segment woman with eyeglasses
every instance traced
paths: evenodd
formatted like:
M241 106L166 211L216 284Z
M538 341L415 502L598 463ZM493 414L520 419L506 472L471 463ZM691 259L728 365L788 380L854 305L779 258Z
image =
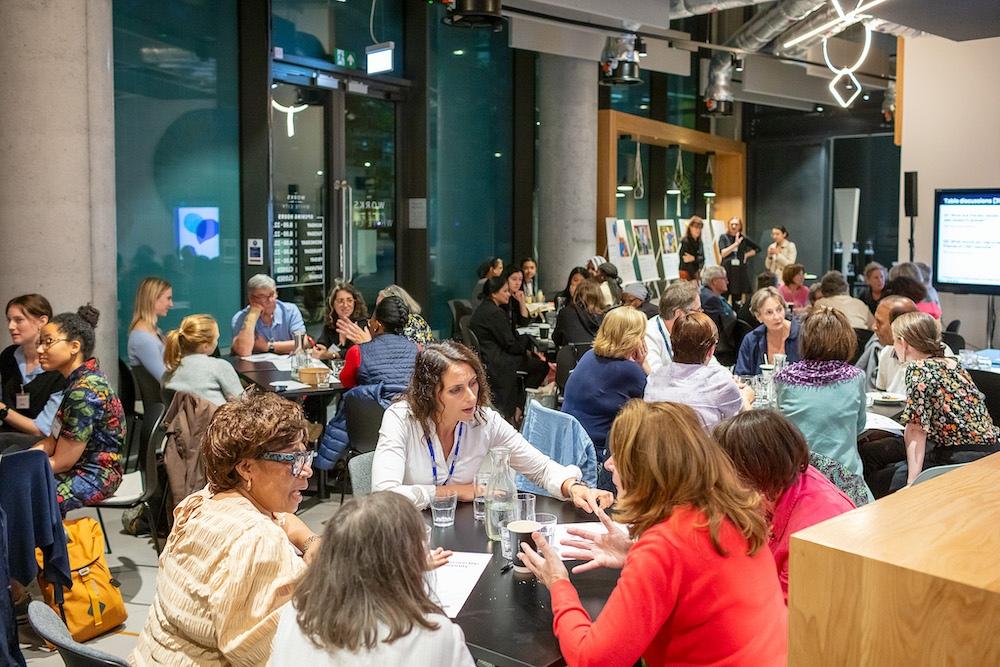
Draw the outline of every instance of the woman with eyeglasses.
M78 309L77 313L64 313L54 316L41 330L37 347L39 363L47 371L56 371L66 379L66 386L49 435L33 447L47 453L57 484L57 498L62 513L101 501L113 495L120 484L123 475L121 453L125 435L125 420L122 404L93 356L95 341L95 329L99 316L98 310L88 305Z
M130 662L138 666L165 664L191 666L208 664L263 665L269 658L281 607L289 601L307 562L316 554L320 539L295 514L311 476L314 453L306 449L306 424L300 407L269 392L248 394L236 401L224 404L215 412L202 445L208 487L185 498L174 512L174 525L160 559L156 596Z
M336 283L329 294L323 331L313 347L313 355L320 359L343 359L349 349L355 345L371 340L371 335L368 329L368 310L364 299L360 292L350 283Z

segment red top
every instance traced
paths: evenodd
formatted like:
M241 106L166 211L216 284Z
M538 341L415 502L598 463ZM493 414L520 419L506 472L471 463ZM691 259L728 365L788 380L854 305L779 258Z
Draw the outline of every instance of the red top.
M775 505L771 522L771 535L769 541L769 547L774 557L783 594L787 604L789 567L789 546L790 536L794 533L855 508L854 503L819 471L810 465L794 484L784 492Z
M345 357L345 363L339 375L339 379L344 389L348 389L357 385L357 375L360 365L360 345L353 345L347 351Z
M787 303L797 308L801 308L808 305L809 289L803 285L798 287L798 289L792 290L788 285L782 285L778 288L780 293Z
M787 609L783 603L770 550L761 547L753 557L747 555L747 542L728 519L720 526L720 542L728 557L720 556L711 543L703 512L689 507L677 508L668 519L647 530L629 550L619 581L595 623L589 618L570 580L560 580L550 587L555 631L568 666L630 667L642 656L649 667L665 665L785 665L787 652Z
M918 311L920 311L930 315L935 319L940 320L942 316L942 309L938 304L928 301L922 301L915 304Z

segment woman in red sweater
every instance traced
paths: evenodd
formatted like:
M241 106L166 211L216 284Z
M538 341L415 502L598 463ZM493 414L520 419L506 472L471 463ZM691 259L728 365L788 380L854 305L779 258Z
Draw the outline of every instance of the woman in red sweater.
M764 505L770 525L769 547L775 559L780 584L787 604L788 588L789 539L793 533L855 508L854 503L819 471L809 465L809 450L803 434L787 419L777 411L766 409L742 413L722 422L715 427L714 436L733 462L739 476L764 497Z
M592 560L573 569L576 573L599 566L622 568L618 582L596 622L586 612L558 554L536 533L537 553L524 544L525 560L539 579L550 589L556 635L568 665L632 666L641 656L649 667L672 664L699 665L785 665L787 650L787 616L770 551L766 549L767 527L759 508L760 495L741 485L727 456L705 433L695 412L685 405L632 400L623 408L608 435L612 456L606 464L620 493L616 519L629 525L630 542L597 507L595 511L611 532L604 536L577 530L567 544L580 550L571 557Z

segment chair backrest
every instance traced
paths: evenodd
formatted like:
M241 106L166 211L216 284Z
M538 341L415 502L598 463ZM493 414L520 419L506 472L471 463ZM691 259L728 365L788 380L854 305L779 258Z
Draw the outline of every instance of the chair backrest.
M961 325L961 320L955 319L948 323L948 324L945 328L946 332L954 333L958 333Z
M984 394L986 407L995 424L1000 425L1000 373L996 373L984 370L973 369L969 370L969 374L979 390Z
M555 383L560 394L564 393L566 384L571 373L577 364L578 360L574 349L571 345L567 345L560 348L556 356L556 362Z
M376 400L354 395L344 396L347 434L349 447L359 453L373 452L377 444L379 431L385 410Z
M132 366L132 372L138 391L138 397L142 401L144 406L149 403L163 403L161 387L159 380L153 377L151 373L142 365Z
M127 363L123 359L118 359L119 384L118 395L123 407L124 412L126 416L130 416L135 415L136 390L135 383L131 370Z
M942 341L951 348L952 351L957 354L960 350L965 349L966 345L965 339L957 333L946 331L942 332Z
M732 329L732 340L734 349L739 350L741 344L746 335L755 328L753 325L743 320L737 319Z
M597 464L595 447L591 439L575 417L569 414L546 407L535 401L531 401L528 406L522 428L523 437L537 449L553 460L563 465L577 465L583 473L583 481L594 487L597 481ZM550 494L518 473L516 480L517 487L525 491L546 495Z
M958 468L965 466L968 463L959 463L957 464L945 465L932 467L922 471L911 484L918 484L929 480Z
M29 603L28 610L28 617L30 625L41 638L55 646L62 659L67 667L128 667L128 662L113 655L75 641L66 626L55 611L42 602L36 600Z
M352 495L357 497L369 495L371 492L372 478L372 467L374 456L374 452L368 452L352 457L348 462L349 473L351 482Z
M852 364L857 362L866 346L874 333L872 330L859 328L855 327L854 329L857 339L857 347L854 356L848 361Z
M147 408L143 418L140 440L139 461L139 468L143 483L143 492L139 502L149 501L157 492L159 482L157 454L166 437L166 430L163 423L167 407L160 403L153 403Z
M470 325L471 315L462 315L458 321L462 342L468 347L475 350L478 349L478 340L476 340L476 344L472 343L476 336L472 332Z
M452 318L452 338L458 340L463 340L460 326L460 322L462 318L471 314L473 309L470 301L463 299L452 299L447 302Z

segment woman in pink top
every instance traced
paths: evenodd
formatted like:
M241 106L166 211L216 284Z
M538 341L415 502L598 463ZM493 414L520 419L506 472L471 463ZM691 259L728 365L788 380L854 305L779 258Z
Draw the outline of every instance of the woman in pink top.
M785 298L786 302L792 305L793 309L806 308L809 304L809 290L804 284L805 275L804 266L801 264L790 264L783 269L782 274L782 284L779 288L779 292Z
M668 665L785 665L787 653L787 618L770 551L766 549L767 527L760 511L760 495L741 484L728 458L702 428L695 412L687 406L668 402L654 403L632 400L623 407L608 434L612 457L605 463L620 493L615 518L630 527L628 536L597 507L593 507L609 532L601 534L571 529L567 557L590 561L574 568L575 573L602 566L622 569L616 586L596 621L584 609L559 554L536 532L534 539L538 552L523 544L523 559L551 594L555 633L568 666L631 667L641 656L649 667Z
M854 503L821 473L809 464L809 450L803 434L787 419L777 411L764 409L742 413L720 423L714 430L714 437L731 458L740 477L762 495L770 524L769 548L774 556L780 583L787 603L788 587L789 538L793 533L855 508Z

